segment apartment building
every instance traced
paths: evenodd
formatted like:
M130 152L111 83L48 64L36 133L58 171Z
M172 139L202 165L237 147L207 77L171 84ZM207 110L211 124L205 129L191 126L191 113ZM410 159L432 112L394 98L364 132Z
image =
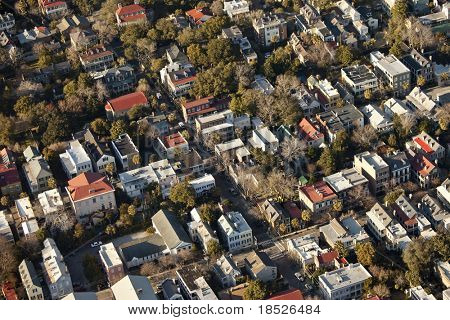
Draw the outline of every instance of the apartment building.
M409 160L411 167L411 180L415 181L422 189L428 189L432 185L432 181L439 176L438 168L435 163L429 160L424 154L420 153L416 153L410 149L407 152L407 156Z
M112 242L101 246L99 252L100 258L103 268L106 273L108 278L108 282L109 286L112 286L125 276L125 273L122 261L119 256Z
M240 212L229 212L224 214L219 218L218 223L218 229L223 241L230 252L234 252L249 248L253 246L253 239L252 230Z
M393 220L391 216L387 212L384 207L377 202L370 210L366 212L367 219L367 224L370 230L377 240L381 240L385 238L387 233L387 228Z
M106 49L104 45L98 45L89 49L83 53L79 57L80 61L83 68L86 72L96 72L110 68L114 62L114 55L112 51Z
M420 204L418 204L418 209L426 218L431 224L434 229L438 228L440 225L444 225L444 220L450 218L450 213L445 209L443 207L436 198L433 197L427 194L420 200Z
M369 181L369 189L371 193L375 195L381 193L385 191L389 183L390 170L388 165L379 155L374 152L365 151L367 152L360 153L354 156L354 168L361 174L366 177Z
M331 109L336 107L338 102L341 98L339 93L337 89L333 87L333 86L327 79L317 80L315 77L311 76L307 79L308 88L314 93L324 109L326 110Z
M73 289L71 277L63 257L56 245L55 241L51 238L46 238L43 243L44 247L42 251L42 257L43 261L42 266L45 280L49 289L52 300L58 300L73 292Z
M252 25L259 43L264 46L270 46L277 43L287 40L287 23L285 19L278 15L274 14L266 14L261 17L253 20Z
M416 86L406 97L406 104L411 110L415 110L429 115L433 114L438 106L436 102L421 89L420 87Z
M195 266L191 265L189 266L185 266L177 270L176 272L180 287L182 293L185 299L190 300L218 300L218 298L205 279L203 273Z
M324 298L327 300L348 300L357 299L361 297L363 293L364 283L372 277L368 271L361 264L357 263L355 264L351 264L347 266L330 272L326 272L319 276L319 286Z
M352 92L355 96L359 97L363 96L366 90L370 92L376 91L378 87L378 78L367 66L363 65L355 65L353 66L349 66L341 69L341 77L343 81L346 85Z
M400 97L404 96L409 92L411 81L411 77L410 70L396 57L392 54L385 56L378 51L370 53L370 59L375 69L375 74L380 77L381 81L389 85L389 86L393 92L395 97Z
M381 108L371 104L369 104L360 109L364 115L366 122L370 125L377 131L381 133L390 132L393 128L393 121L391 121L391 118L384 113Z
M403 227L404 227L408 234L418 235L419 231L419 223L418 219L419 217L419 213L417 207L411 203L411 201L404 195L400 195L396 200L392 207L394 211L394 215L398 220Z
M174 97L179 98L188 94L191 89L192 89L197 78L195 69L190 63L186 62L175 62L177 63L170 64L165 67L160 71L161 81L166 87L171 95Z

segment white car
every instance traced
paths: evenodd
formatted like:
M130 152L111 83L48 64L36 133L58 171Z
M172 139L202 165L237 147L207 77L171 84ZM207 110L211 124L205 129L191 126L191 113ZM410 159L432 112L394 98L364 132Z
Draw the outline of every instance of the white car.
M92 243L91 244L91 248L94 248L102 245L103 243L101 241L97 241Z
M295 276L298 280L302 282L304 281L304 277L302 276L300 272L296 272L295 275Z

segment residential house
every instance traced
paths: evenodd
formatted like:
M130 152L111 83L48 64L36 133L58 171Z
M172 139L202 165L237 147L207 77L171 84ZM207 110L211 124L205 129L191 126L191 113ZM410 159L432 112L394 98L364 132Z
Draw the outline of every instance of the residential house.
M356 220L351 217L347 217L339 221L335 218L331 220L329 224L326 225L319 228L321 234L325 240L331 247L335 247L336 242L341 242L347 249L351 250L355 249L356 245L359 243L370 241L370 238L366 232Z
M286 20L279 15L270 13L272 14L264 14L262 17L253 19L252 23L256 36L256 38L261 45L266 46L270 46L277 43L287 40L287 24Z
M299 36L295 33L292 33L289 40L289 43L291 47L301 64L305 65L309 60L309 55L306 44L301 41Z
M338 102L341 98L339 93L332 85L327 79L319 80L312 76L307 79L308 89L315 94L317 100L321 103L322 107L326 110L336 107Z
M179 48L175 43L171 43L165 54L168 62L170 66L171 65L178 63L189 63L189 59L188 58Z
M337 250L332 250L325 252L321 252L314 256L314 263L316 267L316 271L318 269L333 270L333 269L342 267L346 265L348 265L348 263L345 258L343 258L339 259L339 254Z
M144 132L145 146L148 148L153 147L155 137L157 136L162 137L160 136L165 136L169 134L169 124L167 120L167 116L163 114L161 115L151 115L137 121L140 125L149 129Z
M195 192L196 197L197 197L210 193L216 186L215 182L215 178L210 174L206 174L203 176L189 181L189 183L193 188Z
M200 135L201 139L207 144L211 141L215 141L212 139L218 138L220 142L225 142L230 140L234 138L234 127L233 123L230 123L226 122L221 124L220 124L206 128L202 130L201 129Z
M194 242L199 243L204 252L208 254L208 245L210 241L214 241L219 242L215 234L215 231L213 231L208 222L201 220L198 215L198 218L192 221L187 224L189 234L191 238Z
M300 8L299 13L300 14L296 15L294 21L296 29L300 32L308 32L308 30L310 30L312 26L320 20L320 16L316 9L308 3L304 3L306 4Z
M377 31L379 26L379 22L378 20L373 14L373 10L371 6L358 6L356 9L357 11L360 15L361 21L365 23L368 27L371 32Z
M182 154L172 165L173 169L174 169L179 181L183 181L188 178L192 178L199 177L205 174L205 168L211 164L205 161L204 161L197 150L192 149L186 154Z
M181 291L177 284L175 280L170 278L167 278L161 282L161 290L163 294L164 300L184 300L183 296L181 295Z
M188 300L218 300L218 299L214 292L206 281L203 272L197 269L197 266L193 265L188 265L190 266L185 266L177 270L176 272L182 295Z
M5 31L10 31L15 25L15 19L13 14L8 12L7 12L3 14L0 14L0 32Z
M360 109L364 115L366 122L374 128L378 132L390 132L393 128L393 122L390 117L385 114L381 109L373 105L369 104Z
M429 294L421 287L423 286L418 286L409 289L408 292L411 299L412 300L436 300L436 298L432 295L434 294Z
M410 109L415 110L428 114L434 113L435 109L436 109L437 105L420 87L415 87L406 97L406 104Z
M346 199L350 197L352 192L360 193L362 195L368 196L369 192L368 185L368 179L365 177L354 168L350 168L348 169L344 169L334 174L324 177L323 181L327 183L338 197L340 199ZM347 201L344 201L344 204L347 204ZM351 205L351 203L348 204Z
M212 19L212 15L206 7L198 7L193 9L192 9L185 12L186 16L187 16L190 23L193 27L198 27L207 22L211 17Z
M315 257L324 252L327 251L321 248L320 249L318 237L313 234L308 234L296 238L288 239L287 244L288 252L292 254L300 263L303 270L306 270L307 265L313 265L315 262Z
M178 179L172 166L166 158L162 160L151 163L147 166L135 169L119 174L119 178L123 189L127 196L131 198L141 197L142 198L152 182L156 183L160 186L163 199L169 196L171 187L177 183Z
M135 3L129 5L123 6L119 2L115 15L118 27L122 27L133 24L139 23L143 23L147 22L146 9L140 5L135 0Z
M244 259L244 264L246 271L252 279L257 280L264 282L269 282L274 281L277 277L277 267L267 254L266 252L262 251L258 251L252 250Z
M407 150L407 155L411 166L412 180L416 182L422 189L427 189L431 186L433 179L437 178L439 174L437 166L431 161L425 155L421 153L416 153L410 149L411 150Z
M51 31L46 27L45 26L41 26L37 27L37 26L32 29L28 30L26 29L21 33L17 34L17 39L22 47L29 48L38 43L50 42L52 35Z
M118 249L120 255L125 263L126 267L129 269L140 266L147 262L152 262L156 261L162 257L170 254L170 250L167 247L161 235L157 234L154 234L149 236L142 238L137 239L121 244Z
M40 155L27 160L23 165L23 169L27 182L29 189L33 194L37 194L50 189L48 182L50 178L53 178L53 176L49 166L46 160Z
M388 164L377 154L373 152L366 151L366 152L361 153L354 156L354 168L361 174L366 177L369 181L369 189L371 193L375 195L381 193L385 191L388 185L389 181L390 172Z
M22 191L22 187L20 178L19 173L12 153L8 148L4 148L0 150L0 191L2 195L6 196L15 196L19 195Z
M437 261L436 264L435 268L436 272L440 278L442 283L445 288L450 288L450 263L447 261Z
M341 69L341 77L343 81L350 89L355 96L359 97L363 97L366 91L372 92L377 90L378 86L378 78L367 66L363 65L353 65ZM340 2L345 2L344 0Z
M361 264L357 263L355 264L351 264L347 266L330 272L326 272L319 276L319 286L324 298L328 300L343 300L358 299L363 295L364 283L372 277L370 273Z
M141 163L140 155L138 150L134 143L128 134L125 133L120 135L117 139L111 142L111 146L115 156L116 160L116 164L119 164L120 169L124 171L132 170L140 167Z
M248 1L244 0L232 0L230 1L224 1L224 4L223 11L232 19L237 16L240 15L247 13L250 11Z
M341 108L336 108L315 115L322 129L326 131L329 141L333 142L339 132L344 131L344 130L348 132L356 128L360 128L364 126L364 114L353 105L347 105Z
M450 210L450 180L448 177L441 185L436 188L437 194L438 199L440 200L444 207L448 210Z
M91 160L81 144L78 140L74 140L69 143L69 148L63 153L59 155L62 166L64 171L66 175L69 179L73 178L79 175L84 172L92 172L92 164Z
M70 35L71 33L75 33L78 31L84 30L88 30L90 27L90 23L88 19L84 16L76 14L74 14L70 16L64 16L61 20L56 26L59 32L62 36L63 41L65 42Z
M441 206L437 199L427 194L419 201L421 202L417 205L419 210L426 218L431 224L434 229L437 229L439 226L444 224L444 220L450 217L450 213Z
M187 95L191 89L192 89L197 78L196 73L194 67L190 63L184 62L177 62L170 64L160 70L160 75L162 84L164 84L171 95L177 98Z
M404 56L401 60L407 68L409 68L411 72L411 83L417 83L418 77L423 77L426 82L433 80L434 76L433 64L431 60L429 60L416 50L412 49L410 53Z
M419 224L418 219L419 213L417 209L408 199L405 195L400 195L396 200L392 207L394 211L394 215L409 234L417 235L419 232Z
M184 119L187 123L193 123L197 117L204 116L225 110L228 107L229 99L217 99L212 96L202 98L191 101L183 101L181 104L182 111Z
M306 142L307 146L309 147L318 148L324 144L324 134L320 132L318 128L307 118L305 117L300 121L299 126L299 137Z
M341 98L344 102L344 105L349 104L353 105L354 103L355 105L355 98L354 96L345 85L338 81L335 82L334 87L338 92Z
M46 238L43 243L44 247L42 250L42 258L43 260L42 267L45 280L49 289L52 300L58 300L73 292L73 289L71 277L63 257L55 243L55 241L51 238Z
M254 80L251 84L251 88L255 90L257 90L265 94L266 95L270 95L275 90L273 86L267 79L267 78L262 75L258 75L255 75Z
M140 92L135 92L123 95L119 97L113 99L107 100L105 107L106 112L108 120L114 120L118 118L126 116L131 109L136 106L149 106L149 103L144 93L139 91Z
M246 148L244 144L240 138L229 141L215 145L215 154L224 162L237 160L239 162L247 162L250 157L250 151Z
M441 5L441 11L435 12L432 13L424 16L419 17L419 20L423 25L430 26L433 33L441 32L445 30L447 25L449 21L449 13L450 5L449 3L445 3Z
M77 220L81 223L95 223L94 218L99 215L98 220L104 217L106 211L110 211L115 212L117 209L116 201L114 191L116 191L106 177L98 173L87 172L81 174L74 178L68 181L68 185L66 189Z
M208 115L202 116L195 118L195 127L197 135L201 135L200 134L204 128L205 129L226 123L233 123L234 117L233 113L230 109L225 109L225 110Z
M38 2L41 13L46 17L50 19L57 19L67 14L68 12L68 7L66 2L65 1L57 0L39 0Z
M104 84L109 93L113 96L115 96L134 91L137 81L135 72L132 67L128 65L116 67L110 69L97 72L90 74L94 79ZM111 110L107 110L107 116L112 112L112 117L116 116L119 117L121 113L124 113L129 110L115 110L113 107L117 106L117 100L114 105ZM141 98L144 102L143 105L148 105L148 101ZM136 97L141 95L137 94Z
M56 188L54 189L48 190L38 195L38 200L42 209L44 216L45 216L64 210L64 204L61 196L58 189Z
M20 221L20 225L18 229L20 235L23 235L27 239L32 238L39 229L36 217L32 206L29 197L18 199L14 201Z
M160 159L167 159L171 160L175 159L179 157L183 154L189 153L189 144L185 138L184 138L180 132L178 132L162 137L163 138L158 137L155 142L154 148Z
M98 39L97 34L93 31L89 29L85 29L87 30L81 30L75 31L69 34L70 41L72 48L76 50L77 51L84 51L93 46L97 45L98 43Z
M100 44L89 49L80 54L79 58L83 69L87 72L94 72L104 70L110 68L114 62L114 55L112 51L106 49L104 45Z
M382 107L381 107L385 114L391 118L392 120L394 116L394 115L403 116L408 115L406 114L411 114L411 110L407 107L405 102L402 101L395 98L391 98L389 99L383 103Z
M405 95L409 90L411 81L411 77L410 70L396 57L392 53L386 56L378 51L370 53L370 59L375 69L375 74L380 78L382 82L386 83L390 87L393 92L395 97L400 97Z
M100 247L99 254L102 266L107 275L108 281L109 286L112 286L125 276L123 264L121 260L113 243L111 242Z
M384 161L388 164L390 171L390 186L396 186L400 184L408 182L410 180L411 170L411 166L408 160L406 153L402 151L395 151L394 153L388 154L383 157Z
M288 211L283 207L281 203L275 202L272 200L265 200L259 207L261 212L270 225L273 229L280 233L291 233L291 217ZM283 225L285 228L284 232L280 230L280 225Z
M84 136L84 147L92 162L94 171L103 174L108 174L107 170L108 166L112 166L113 171L116 171L116 166L115 159L109 144L107 142L101 141L99 137L94 134L90 129L86 129Z
M189 237L178 220L174 213L164 209L160 209L152 218L152 222L153 226L158 234L162 237L167 247L170 251L170 253L175 255L185 250L192 250L192 243L189 238Z
M8 242L13 243L15 243L14 236L12 232L11 228L8 221L6 217L6 210L0 210L0 236Z
M27 296L29 300L44 300L43 288L40 279L32 262L28 259L24 259L20 264L18 268L22 284L26 292Z
M236 286L238 280L242 275L241 271L236 265L232 258L230 254L225 254L218 258L216 262L213 266L213 270L214 274L220 283L223 288L228 288Z
M321 213L327 210L332 206L333 202L339 198L337 196L334 192L327 184L325 181L320 181L310 185L304 186L299 188L299 198L303 205L307 208L313 213Z
M279 144L278 138L270 131L268 127L261 127L253 130L252 137L248 140L251 146L254 148L260 149L265 152L274 153L278 150Z
M115 300L158 300L158 299L148 278L144 276L134 275L127 275L120 280L111 287Z
M249 248L253 246L253 239L252 230L246 221L241 213L237 212L230 212L222 214L218 221L218 229L223 242L227 248L230 252L234 252Z
M366 212L367 220L367 225L372 234L374 235L377 240L382 240L386 237L388 225L389 226L393 220L391 216L387 212L384 207L377 202L370 210Z

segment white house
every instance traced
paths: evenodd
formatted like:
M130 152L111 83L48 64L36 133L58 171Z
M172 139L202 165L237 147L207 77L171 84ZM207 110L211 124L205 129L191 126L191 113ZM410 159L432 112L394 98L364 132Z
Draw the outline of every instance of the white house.
M94 214L99 213L99 219L103 218L105 211L116 211L117 208L115 196L114 192L115 190L106 177L100 174L88 172L89 173L84 173L68 181L67 192L77 219L81 223L90 223Z
M377 107L370 104L365 106L361 109L361 111L364 115L367 120L368 124L370 124L373 128L379 132L387 132L391 131L393 127L393 123L390 118L390 117L385 114L382 110Z
M227 288L236 286L236 279L242 276L240 269L238 268L230 255L222 255L216 262L213 266L213 271L216 277L221 284L223 288Z
M274 281L277 277L277 268L266 252L262 251L256 251L252 250L244 259L244 263L246 271L250 275L252 279L257 280L264 282L269 282Z
M189 181L189 184L194 188L196 195L196 196L200 196L206 193L207 193L214 188L215 188L215 178L210 174L205 174L204 176L193 180Z
M33 208L30 201L29 197L19 199L15 200L15 205L21 222L19 230L26 238L30 237L39 230L39 228Z
M62 166L68 178L73 178L78 175L84 172L92 172L92 163L88 155L78 140L70 141L69 148L66 152L59 155L61 160Z
M261 127L263 128L258 128L254 130L252 136L249 140L250 145L254 148L258 148L266 152L274 153L278 150L279 142L276 136L266 127Z
M233 252L252 247L253 243L253 239L252 230L240 212L228 212L220 217L218 221L218 228L222 238L227 247L230 252Z
M223 7L224 12L226 12L231 19L238 15L247 13L250 11L249 7L249 3L245 0L233 0L231 1L224 1L224 9Z
M44 215L47 215L64 209L64 204L58 189L53 189L46 191L38 195L38 199L43 211Z

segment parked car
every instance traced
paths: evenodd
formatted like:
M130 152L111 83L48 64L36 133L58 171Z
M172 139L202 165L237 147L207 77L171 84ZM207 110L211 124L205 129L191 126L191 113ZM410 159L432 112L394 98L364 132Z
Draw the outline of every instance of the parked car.
M92 243L91 244L91 248L94 248L102 245L103 243L100 241L96 241Z
M304 280L304 278L300 272L296 272L295 275L296 278L301 282L305 281Z

